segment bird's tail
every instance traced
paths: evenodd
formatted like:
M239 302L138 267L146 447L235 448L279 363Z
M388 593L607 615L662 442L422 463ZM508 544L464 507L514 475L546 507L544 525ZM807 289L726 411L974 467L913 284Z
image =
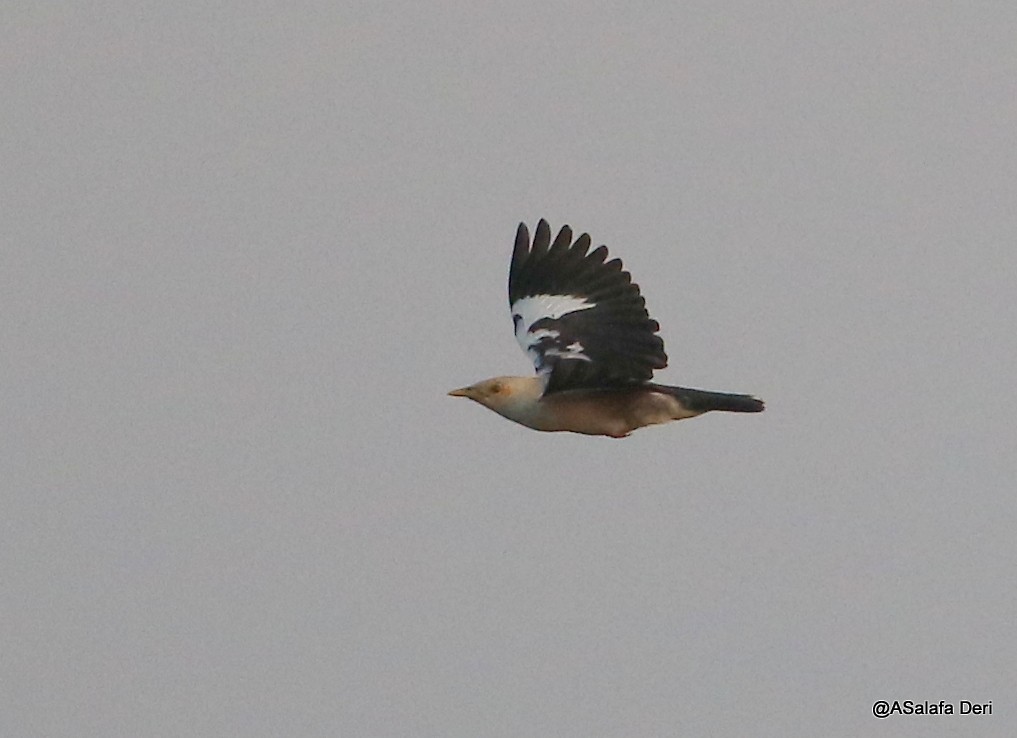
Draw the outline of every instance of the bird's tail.
M721 411L753 413L764 411L764 402L750 395L725 393L686 388L661 385L653 385L655 389L666 392L677 398L686 408L692 411L701 413L717 410Z

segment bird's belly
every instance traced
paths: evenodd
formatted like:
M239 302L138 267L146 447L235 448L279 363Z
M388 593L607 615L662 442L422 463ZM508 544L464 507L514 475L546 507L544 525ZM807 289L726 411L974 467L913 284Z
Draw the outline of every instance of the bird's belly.
M541 430L556 431L569 431L586 434L622 437L634 430L642 427L696 416L700 413L687 410L673 397L663 393L645 390L626 391L578 392L563 393L545 398L541 401L548 404L547 423Z

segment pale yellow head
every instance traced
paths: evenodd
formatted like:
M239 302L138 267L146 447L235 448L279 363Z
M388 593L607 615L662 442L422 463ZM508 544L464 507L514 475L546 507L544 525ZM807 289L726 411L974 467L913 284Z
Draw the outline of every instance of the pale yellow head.
M466 397L510 419L526 424L526 420L534 413L543 389L543 384L538 377L497 377L449 392L449 396Z

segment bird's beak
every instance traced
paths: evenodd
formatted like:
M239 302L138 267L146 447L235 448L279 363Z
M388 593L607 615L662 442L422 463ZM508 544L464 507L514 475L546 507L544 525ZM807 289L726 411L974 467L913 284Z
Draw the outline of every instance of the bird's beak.
M447 392L448 396L461 397L471 397L471 387L465 387L463 388L457 389Z

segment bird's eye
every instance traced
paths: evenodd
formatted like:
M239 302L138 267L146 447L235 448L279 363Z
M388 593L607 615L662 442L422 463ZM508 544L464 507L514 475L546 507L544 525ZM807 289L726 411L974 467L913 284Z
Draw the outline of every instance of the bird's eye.
M492 394L500 394L503 390L503 386L501 382L497 382L491 385L491 390Z

